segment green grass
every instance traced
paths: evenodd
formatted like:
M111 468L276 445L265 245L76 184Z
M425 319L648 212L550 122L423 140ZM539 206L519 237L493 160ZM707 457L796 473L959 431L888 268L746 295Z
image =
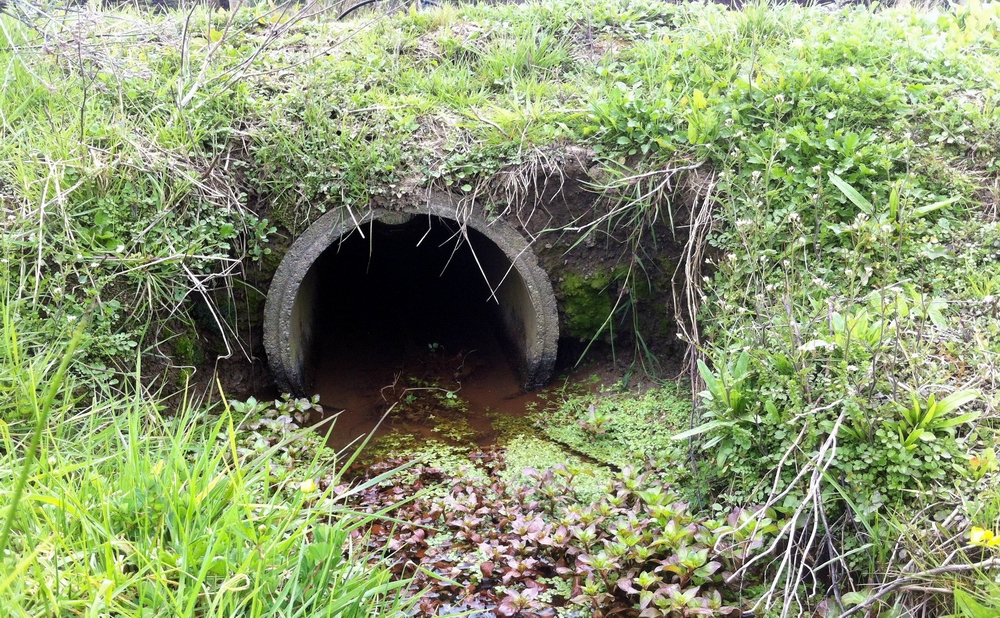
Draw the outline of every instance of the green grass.
M303 439L301 429L262 449L244 446L252 417L240 416L227 406L209 414L192 405L172 416L163 416L155 401L142 393L91 393L91 404L83 407L63 398L76 386L71 381L62 385L49 371L48 377L61 402L41 431L37 463L23 456L30 437L15 427L0 422L0 502L12 523L10 540L0 558L0 604L13 616L125 615L130 616L399 616L408 602L397 593L402 583L378 566L377 559L351 548L364 536L365 523L378 516L351 513L331 491L340 480L328 457L296 460L294 477L281 470L280 455ZM11 512L15 470L28 470L27 486Z

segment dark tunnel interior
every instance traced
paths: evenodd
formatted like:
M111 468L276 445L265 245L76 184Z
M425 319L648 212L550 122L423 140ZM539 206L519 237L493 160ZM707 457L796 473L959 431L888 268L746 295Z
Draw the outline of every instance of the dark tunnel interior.
M464 237L457 222L433 216L417 215L395 226L377 220L349 233L331 246L314 264L316 287L313 316L313 348L309 379L325 408L347 411L337 422L337 433L357 434L382 413L401 388L465 378L462 395L469 395L473 376L498 397L513 397L521 391L497 306L477 261L505 259L501 251L479 232L469 229Z

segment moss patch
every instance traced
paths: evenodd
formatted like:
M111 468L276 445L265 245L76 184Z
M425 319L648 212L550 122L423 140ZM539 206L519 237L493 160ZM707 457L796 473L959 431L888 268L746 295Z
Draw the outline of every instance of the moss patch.
M611 272L598 272L587 275L567 272L557 286L557 295L565 316L563 331L566 335L583 339L591 339L602 330L613 308L613 304L609 288L612 278Z
M508 442L506 450L506 466L500 477L510 486L516 486L530 484L536 482L523 474L524 469L546 470L563 465L574 477L573 487L586 499L597 499L606 492L606 488L613 476L611 469L600 464L585 461L554 442L531 436L522 436Z
M633 465L642 461L652 461L674 480L681 473L685 455L685 443L672 440L672 436L687 428L691 408L689 398L672 385L650 390L641 396L627 395L586 395L572 397L557 409L538 420L547 437L601 463L619 467Z
M198 340L197 336L189 332L185 332L178 336L174 341L174 362L179 365L198 366L205 362L205 352Z

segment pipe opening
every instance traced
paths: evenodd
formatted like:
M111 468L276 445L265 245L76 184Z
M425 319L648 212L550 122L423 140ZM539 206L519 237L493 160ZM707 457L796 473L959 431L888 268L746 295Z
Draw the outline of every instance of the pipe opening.
M514 229L500 221L491 223L467 212L464 229L456 220L453 203L433 198L419 210L402 213L374 209L357 223L334 212L326 214L301 235L287 252L272 281L265 309L264 342L277 387L301 397L319 393L324 407L349 410L337 423L337 434L351 425L355 410L372 416L394 401L392 394L422 384L449 383L448 389L461 390L461 399L486 409L496 409L503 402L546 384L554 368L559 333L555 300L547 275L539 268L530 247ZM372 419L354 419L363 425Z
M493 294L491 287L499 285L504 273L510 279L499 287L525 287L504 255L476 230L468 230L468 239L463 238L457 223L432 216L419 216L394 226L376 220L344 236L321 255L306 277L314 288L312 374L305 377L319 389L330 390L330 383L341 383L345 374L357 374L358 379L369 377L384 383L429 352L476 357L503 364L516 382L509 360L516 358L518 333L508 333L499 306L501 294ZM523 313L534 313L530 306L521 308Z

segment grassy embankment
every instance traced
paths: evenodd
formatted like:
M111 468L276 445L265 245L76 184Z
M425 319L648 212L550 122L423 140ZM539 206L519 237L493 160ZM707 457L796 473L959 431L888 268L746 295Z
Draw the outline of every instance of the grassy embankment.
M997 213L998 6L974 4L952 11L768 8L732 12L713 6L606 2L433 10L368 24L344 24L268 6L217 14L2 17L0 147L4 293L1 492L6 506L21 491L3 547L0 605L18 615L229 615L236 609L260 616L279 606L306 608L332 588L363 604L390 584L351 563L315 559L338 554L345 529L363 525L358 516L333 515L268 465L267 440L241 452L240 417L190 404L180 419L157 416L159 396L137 385L134 360L194 367L203 355L251 348L245 319L262 300L250 284L276 226L292 234L326 208L366 208L373 200L411 197L432 184L520 209L524 179L558 172L558 154L573 144L595 152L597 190L615 215L602 222L638 241L651 223L678 212L688 245L687 279L684 336L705 367L691 375L700 396L690 460L666 465L704 518L740 505L765 505L778 530L747 574L753 589L723 587L719 574L675 575L779 614L815 607L894 611L961 612L967 618L996 612L995 551L985 533L1000 532L996 447L997 300L1000 289ZM673 575L643 581L650 595L614 587L618 572L596 569L585 561L582 607L619 603L685 604L656 587ZM584 434L555 436L604 458L599 444L619 437L605 410L573 402ZM88 323L64 380L54 376L75 325ZM539 602L513 586L503 611ZM320 476L320 469L292 460L294 482ZM681 560L672 547L660 559Z

